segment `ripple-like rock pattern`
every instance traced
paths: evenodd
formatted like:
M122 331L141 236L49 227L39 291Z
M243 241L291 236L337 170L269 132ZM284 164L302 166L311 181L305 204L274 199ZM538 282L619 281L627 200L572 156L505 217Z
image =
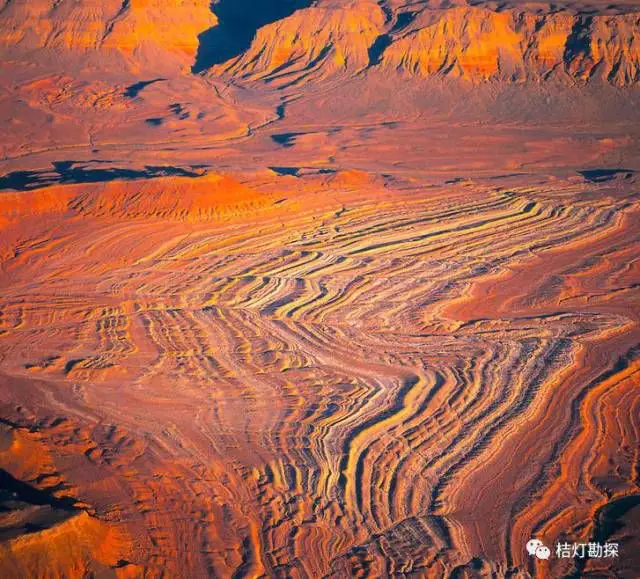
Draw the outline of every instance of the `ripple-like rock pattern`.
M357 194L332 181L309 177L308 191L276 197L240 188L251 201L225 212L219 177L203 181L220 200L211 211L189 198L162 211L164 185L141 184L156 210L146 212L144 199L131 198L136 183L121 187L132 211L118 211L117 186L78 195L76 186L68 186L67 205L51 207L46 188L27 193L37 211L4 224L0 308L0 399L5 432L0 457L12 476L76 500L102 541L112 532L109 549L75 555L90 572L110 567L120 575L326 577L559 576L577 571L569 561L531 562L523 548L528 539L587 541L598 531L600 513L611 504L638 496L639 329L638 324L638 197L595 193L600 185L578 181L508 188L461 183L435 189L383 187L378 180L360 180ZM68 563L54 561L62 575Z

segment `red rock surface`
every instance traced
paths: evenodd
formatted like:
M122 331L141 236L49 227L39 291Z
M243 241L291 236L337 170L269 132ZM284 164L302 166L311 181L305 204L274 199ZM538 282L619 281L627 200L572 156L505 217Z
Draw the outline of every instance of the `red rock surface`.
M0 159L0 577L637 577L640 571L638 458L640 417L639 324L640 25L636 3L588 1L498 3L367 1L270 2L30 2L0 1L0 121L4 128ZM618 542L618 558L559 559L554 548L557 542ZM524 546L536 536L555 551L547 562L530 557Z

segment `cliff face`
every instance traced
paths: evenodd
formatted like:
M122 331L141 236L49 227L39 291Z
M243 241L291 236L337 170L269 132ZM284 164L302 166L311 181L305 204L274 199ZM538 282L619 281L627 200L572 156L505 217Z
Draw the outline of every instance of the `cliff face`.
M435 9L425 2L415 4L409 9L394 3L340 2L325 0L259 28L248 48L238 56L211 68L214 74L227 74L243 80L266 80L287 83L298 78L309 80L322 78L340 71L355 73L368 68L420 77L455 77L473 81L498 80L504 81L543 80L552 76L582 81L600 79L618 86L630 85L640 80L640 12L589 14L569 9L553 11L539 7L512 7L497 11L488 5L482 7L460 6L447 9ZM57 2L15 0L0 6L0 44L6 46L79 50L115 49L128 55L135 55L139 49L149 46L193 59L206 38L202 33L217 25L217 18L207 0L107 0L103 2L61 0Z
M420 76L442 75L482 80L498 77L515 78L527 75L546 75L562 62L565 41L572 29L571 17L567 15L539 19L532 15L503 12L499 13L484 9L456 8L442 13L431 23L393 42L384 54L381 66Z
M597 78L622 86L637 82L640 77L640 15L636 13L588 16L566 12L545 13L511 9L498 12L487 8L459 7L446 10L426 10L416 18L409 31L397 26L397 15L388 13L386 19L378 6L366 4L355 7L319 7L298 11L291 16L259 30L250 48L240 57L217 69L245 79L270 79L316 72L321 69L325 74L347 69L355 73L366 68L396 71L418 77L455 77L474 81L497 80L507 81L540 80L564 74L575 80Z
M360 3L346 6L314 7L298 11L288 17L259 29L249 49L238 58L215 69L245 78L273 80L297 74L332 73L341 70L357 70L367 66L369 48L382 32L385 19L383 12L376 3Z
M218 22L210 9L210 3L205 0L107 0L99 3L91 0L49 2L42 0L34 1L18 0L6 3L0 10L0 44L6 46L81 50L86 49L114 48L129 52L146 44L155 44L168 50L194 55L198 46L198 35Z
M585 79L596 76L606 79L619 86L632 84L640 81L640 13L609 17L589 17L577 22L567 43L566 58L567 72L578 78Z
M199 44L198 35L218 22L210 9L210 2L203 0L132 0L130 4L126 2L127 6L126 11L109 26L104 42L106 46L114 47L126 50L133 50L143 42L149 41L176 51L184 52L190 56L195 55Z
M108 0L102 3L86 2L77 3L61 2L56 8L51 2L18 0L13 2L6 2L0 14L0 42L6 46L19 46L27 48L41 47L90 48L98 46L106 31L107 24L117 16L122 3L117 0Z
M640 77L640 14L626 14L588 17L566 13L536 14L513 10L497 12L482 8L467 7L448 10L441 13L428 24L392 42L382 58L382 66L418 76L452 76L476 80L537 80L546 78L554 72L565 73L576 79L600 78L620 86L636 82Z

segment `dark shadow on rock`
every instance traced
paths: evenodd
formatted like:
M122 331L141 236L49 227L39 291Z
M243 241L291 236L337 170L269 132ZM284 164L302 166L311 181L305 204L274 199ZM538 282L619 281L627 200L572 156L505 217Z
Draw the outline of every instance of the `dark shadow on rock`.
M382 60L385 51L391 44L393 42L394 34L405 28L415 19L416 13L412 12L404 12L399 14L396 21L389 32L381 35L377 37L373 44L368 48L369 67L378 65ZM388 15L387 18L389 21L392 15Z
M41 490L15 478L9 473L3 469L0 469L0 512L10 510L5 503L11 501L18 501L34 505L48 506L60 509L71 511L80 510L75 507L77 500L69 497L58 497L53 494L52 490Z
M315 175L329 175L337 173L335 169L328 168L306 167L299 167L291 166L287 167L283 166L268 166L269 169L278 175L283 176L290 176L301 177Z
M579 174L583 176L585 180L591 183L601 183L611 181L618 177L622 177L626 180L631 180L635 172L634 170L621 168L617 168L613 169L592 169L579 171Z
M566 42L563 58L565 65L582 56L587 57L591 56L590 32L593 22L593 18L589 16L582 16L576 19L571 32Z
M615 533L619 533L623 539L633 537L634 526L633 521L637 521L640 514L640 494L632 494L615 499L601 507L597 512L590 542L598 544L605 544ZM580 579L586 576L584 572L588 558L576 558L574 572L566 575L567 579ZM636 553L629 553L629 555L638 557Z
M279 175L284 176L298 176L300 169L299 167L284 167L270 166L269 169Z
M222 63L239 55L247 50L257 30L261 27L286 17L299 9L308 7L313 4L313 0L271 0L267 2L256 0L219 0L212 3L211 9L218 19L218 25L211 28L199 35L199 46L192 72L199 73L217 64Z
M92 167L72 161L59 161L53 163L53 170L29 171L17 171L0 176L0 190L9 190L26 191L58 184L72 184L105 182L117 180L136 180L167 176L197 177L202 175L202 171L197 167L186 168L173 166L156 166L146 165L143 170L139 170L111 167Z
M77 500L68 496L60 496L59 492L65 489L62 484L42 490L18 479L5 470L0 468L0 514L4 524L0 526L0 543L18 537L48 529L80 513L82 509L76 506Z
M271 139L276 143L286 148L291 147L294 145L296 137L305 133L296 133L290 132L292 133L287 133L275 134L271 135Z
M374 66L380 63L385 50L390 45L392 41L392 37L388 34L384 34L377 37L373 44L368 49L369 66Z
M130 98L136 98L142 90L148 86L162 81L166 81L168 79L159 77L151 80L138 82L127 87L124 92L124 96Z

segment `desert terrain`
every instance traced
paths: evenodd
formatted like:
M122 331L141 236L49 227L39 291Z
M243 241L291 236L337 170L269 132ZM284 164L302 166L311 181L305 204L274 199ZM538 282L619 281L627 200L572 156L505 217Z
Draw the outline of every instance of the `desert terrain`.
M561 2L370 1L130 0L2 0L0 4L0 387L0 577L13 578L395 577L468 578L640 577L640 3L569 0ZM618 557L557 557L556 543L617 543ZM525 546L534 537L553 550L548 560L530 556Z

